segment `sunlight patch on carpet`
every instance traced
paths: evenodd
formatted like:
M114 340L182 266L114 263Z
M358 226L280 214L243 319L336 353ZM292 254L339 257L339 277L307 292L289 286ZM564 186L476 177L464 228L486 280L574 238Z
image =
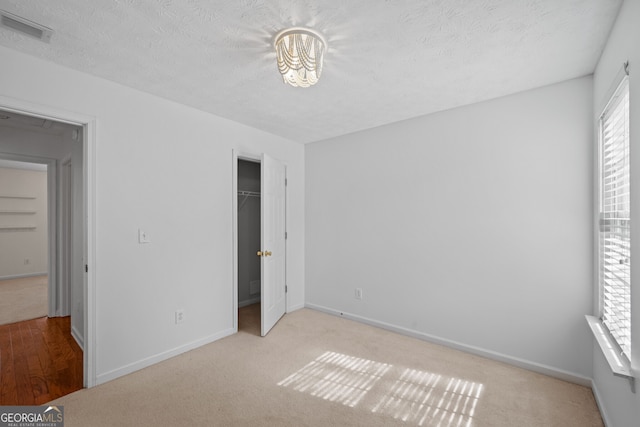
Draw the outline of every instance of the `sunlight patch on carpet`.
M445 378L437 374L411 369L405 369L386 395L373 407L372 412L384 414L421 426L462 427L471 427L475 410L484 385L456 378Z
M316 359L277 384L281 386L286 387L334 402L338 402L350 407L356 406L380 378L390 369L392 365L386 364L333 352L326 352Z
M328 351L277 384L285 387L333 402L339 403L353 408L367 398L363 406L372 412L416 425L428 427L472 427L476 408L484 388L483 384L462 379L409 368L395 367L393 365Z

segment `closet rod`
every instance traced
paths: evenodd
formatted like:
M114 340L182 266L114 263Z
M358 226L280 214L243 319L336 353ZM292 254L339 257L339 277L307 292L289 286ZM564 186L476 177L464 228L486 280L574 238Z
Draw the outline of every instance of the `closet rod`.
M239 212L244 206L250 197L260 197L260 192L246 191L241 191L243 190L239 191L238 192L238 196L244 196L244 198L240 204L238 208Z

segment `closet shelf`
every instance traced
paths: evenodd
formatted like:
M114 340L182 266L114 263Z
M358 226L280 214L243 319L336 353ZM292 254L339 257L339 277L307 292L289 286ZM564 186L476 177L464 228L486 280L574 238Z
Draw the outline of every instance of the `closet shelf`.
M243 196L244 198L238 207L238 211L240 211L244 206L250 197L256 197L260 198L260 192L249 191L245 191L241 190L239 191L238 192L238 196Z
M0 194L0 198L17 199L36 199L36 196L16 195Z
M38 211L32 210L0 210L0 214L36 214L37 212Z
M36 226L29 225L27 226L18 226L0 225L0 231L31 231L36 229Z

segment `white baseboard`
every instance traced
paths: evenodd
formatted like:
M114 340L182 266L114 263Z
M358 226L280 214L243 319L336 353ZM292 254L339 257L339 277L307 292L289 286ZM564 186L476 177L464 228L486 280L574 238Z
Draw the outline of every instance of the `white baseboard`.
M99 385L150 366L202 346L213 342L233 334L235 329L230 328L201 339L149 357L102 374L97 375L95 385Z
M258 303L261 301L261 297L259 296L250 299L238 302L238 308L244 307L250 305L257 303Z
M74 339L83 351L84 351L84 342L80 333L78 332L76 327L72 325L71 330L71 334Z
M538 363L473 346L402 327L321 306L313 304L305 304L305 307L329 314L363 323L408 336L465 352L480 356L539 373L584 386L590 387L593 384L590 378Z
M591 388L594 395L595 400L604 423L605 427L612 426L612 425L607 414L606 409L601 399L600 394L594 381L592 379L591 384Z
M40 276L44 276L48 275L48 272L38 272L36 273L27 273L15 275L0 276L0 280L5 280L22 278Z

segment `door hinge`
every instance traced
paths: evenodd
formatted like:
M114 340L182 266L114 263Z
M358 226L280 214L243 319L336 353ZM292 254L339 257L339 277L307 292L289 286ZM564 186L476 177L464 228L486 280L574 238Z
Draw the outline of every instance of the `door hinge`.
M289 286L285 285L285 293L288 293L288 287Z
M85 272L88 272L88 266L89 265L85 264Z
M285 186L289 185L288 184L288 179L285 178Z
M284 238L287 239L288 238L288 234L286 231L285 234Z

